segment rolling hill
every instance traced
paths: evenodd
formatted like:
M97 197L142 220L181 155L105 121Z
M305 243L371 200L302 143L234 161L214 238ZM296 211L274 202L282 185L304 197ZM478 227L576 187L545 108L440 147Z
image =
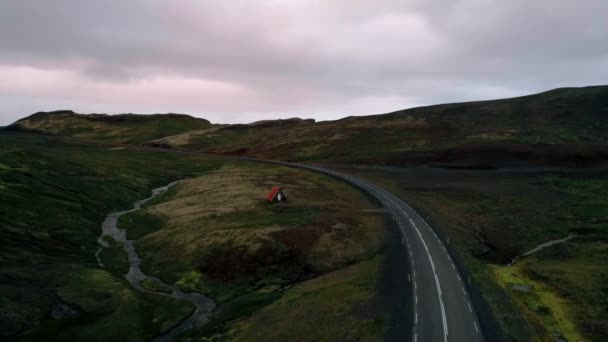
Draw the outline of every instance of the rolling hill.
M211 125L209 121L182 114L158 114L148 115L126 114L115 115L97 114L78 114L69 110L61 110L49 112L38 112L16 122L5 129L11 130L88 139L107 141L119 143L129 143L136 144L163 137L187 132L191 130L207 128Z
M595 166L608 164L608 85L578 88L562 88L527 96L507 99L437 105L408 109L386 114L343 118L339 120L318 122L296 118L231 125L211 124L205 120L176 114L147 116L123 115L84 115L67 112L38 113L18 121L6 129L18 131L36 131L40 133L125 143L133 143L184 150L295 161L328 161L342 163L361 163L399 165L425 165L455 167L492 168L506 166L537 165L575 166Z
M28 135L0 134L0 197L4 197L0 223L6 247L0 254L4 262L0 324L6 336L108 339L119 335L135 340L149 340L188 315L192 308L186 304L135 292L122 277L126 258L115 245L99 254L108 268L101 269L95 259L100 222L108 212L125 208L135 199L144 197L149 189L176 179L190 178L160 200L121 221L141 253L144 269L166 282L209 295L222 307L206 327L189 333L188 340L211 337L249 340L261 331L265 337L281 334L297 339L316 329L319 339L341 336L355 328L372 337L381 335L393 317L374 306L389 299L376 296L377 286L385 286L390 253L377 255L379 248L364 230L380 224L363 224L375 214L363 197L353 196L346 187L314 175L277 168L248 166L223 159L191 156ZM95 141L309 162L433 166L453 168L490 168L520 166L608 166L608 86L578 88L564 88L518 98L420 107L384 114L321 122L296 118L227 125L179 114L147 115L86 115L65 111L35 113L3 129L14 132L26 132ZM548 340L561 336L570 340L606 340L606 261L608 218L605 202L608 182L605 170L529 169L525 172L428 170L334 165L389 189L412 204L447 237L463 260L510 340ZM298 195L278 209L259 199L271 183L286 183L288 192ZM549 240L562 238L576 233L576 241L550 247L511 266L505 266L513 257ZM319 321L333 329L319 329Z

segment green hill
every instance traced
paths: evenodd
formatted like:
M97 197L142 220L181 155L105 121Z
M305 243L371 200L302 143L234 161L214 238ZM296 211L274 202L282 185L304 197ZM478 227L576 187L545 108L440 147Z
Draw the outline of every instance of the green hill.
M40 113L18 121L8 128L14 130L34 130L49 134L143 144L185 150L296 161L327 161L345 163L364 163L402 165L435 165L453 167L493 167L507 165L552 164L562 166L589 166L607 163L608 155L606 144L608 137L608 85L578 88L561 88L538 94L508 99L438 105L408 109L386 114L343 118L339 120L318 122L299 119L275 120L233 125L211 124L204 120L181 115L156 115L148 116L120 115L116 116L82 115L69 112Z
M182 114L158 114L148 115L126 114L115 115L97 114L82 115L71 111L63 110L50 112L40 112L19 120L5 129L16 131L23 131L88 139L100 140L121 143L139 143L171 135L179 134L192 130L205 128L211 125L209 121Z

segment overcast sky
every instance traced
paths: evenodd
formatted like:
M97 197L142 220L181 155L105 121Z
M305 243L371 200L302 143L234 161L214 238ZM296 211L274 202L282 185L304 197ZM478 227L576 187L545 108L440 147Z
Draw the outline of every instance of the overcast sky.
M85 113L159 113L172 112L187 113L221 123L249 122L261 119L298 116L323 120L346 116L380 113L419 105L516 96L563 86L579 86L608 83L608 1L604 0L323 0L189 1L125 0L0 0L0 126L37 111L69 109Z

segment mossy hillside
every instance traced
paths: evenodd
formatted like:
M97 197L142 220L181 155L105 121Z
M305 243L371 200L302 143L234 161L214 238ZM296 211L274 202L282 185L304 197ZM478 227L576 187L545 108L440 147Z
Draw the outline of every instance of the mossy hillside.
M0 249L1 271L0 334L14 338L41 335L53 336L62 332L71 336L92 336L96 339L107 339L122 334L136 341L150 338L176 319L184 319L184 305L167 299L157 301L151 297L130 292L130 285L123 281L122 274L125 270L126 256L118 246L102 250L99 258L108 266L107 271L102 271L94 258L99 246L96 240L100 233L100 225L106 213L130 207L133 201L149 196L150 189L178 179L204 174L218 167L222 162L209 159L63 142L42 137L31 137L0 134L0 187L0 222L3 245ZM50 310L59 300L81 308L75 318L51 319ZM154 316L151 308L157 304L174 308L166 311L171 314ZM100 280L99 287L91 286L95 293L81 293L83 282L94 282ZM108 330L109 322L123 322ZM109 297L113 298L111 306L103 306ZM74 294L68 299L61 296L69 293ZM128 296L114 295L129 292ZM89 305L88 300L98 303Z
M77 303L81 311L76 317L66 319L45 321L27 338L34 340L42 339L55 341L78 340L104 341L111 340L128 340L141 341L148 340L160 334L190 315L194 308L190 303L174 300L151 294L144 294L132 289L128 283L121 277L117 277L103 270L95 269L84 269L65 273L66 285L58 289L58 296L69 303Z
M605 166L605 145L599 149L584 145L592 143L606 144L608 135L608 122L605 115L608 104L608 86L576 88L563 88L532 95L508 99L437 105L408 109L386 114L344 118L336 121L304 122L288 125L216 125L212 128L188 132L155 140L156 144L168 145L178 149L263 157L273 159L300 161L325 160L329 161L403 164L412 163L498 163L521 162L534 164L540 162L559 164L567 163L569 159L588 159L593 163L600 153ZM477 153L488 151L486 157L475 159L474 155L465 150L455 154L453 149L468 147L478 148ZM551 148L552 144L567 144L559 148ZM536 144L549 144L542 148Z
M292 286L359 262L368 266L367 261L378 253L385 235L382 215L368 209L376 207L364 195L347 185L327 176L287 167L260 164L244 168L238 165L229 165L203 176L183 181L176 185L173 193L139 211L124 215L118 226L127 230L128 236L138 237L136 246L142 258L144 271L176 285L186 291L198 291L211 297L220 305L220 309L196 336L222 336L229 334L236 321L258 313L262 308L275 302L291 291ZM368 292L360 297L346 293L327 305L335 310L356 303L361 304L373 296L373 286L369 284ZM378 311L370 314L370 324L361 324L359 329L369 335L382 336L383 326ZM272 185L281 185L289 200L284 203L268 203L265 198ZM359 276L377 279L377 267L362 267ZM361 323L355 311L343 313L344 317ZM298 303L311 309L317 304L305 302L309 297L304 296ZM337 336L345 331L336 328L333 332L328 327L328 336ZM301 323L302 327L313 324L313 316ZM260 330L271 327L260 323ZM343 290L349 289L346 279Z
M71 111L57 111L53 112L40 112L20 120L9 126L8 130L34 132L53 135L68 136L83 139L87 139L119 143L140 143L171 135L179 134L192 130L201 129L212 125L206 120L192 117L187 115L173 114L140 115L132 114L110 115L93 114L85 115L75 113Z
M215 317L206 328L194 335L204 335L221 340L236 341L240 340L255 341L281 341L290 340L307 341L355 339L359 341L377 341L382 339L384 326L383 317L378 314L379 309L375 302L381 257L376 257L298 284L284 291L281 296L257 311L249 310L238 301L228 303L229 310ZM252 296L263 298L269 296L259 292Z
M204 120L181 115L119 115L113 116L76 114L72 112L39 113L14 123L7 129L42 132L49 134L127 143L137 143L185 150L296 161L329 161L383 164L436 164L469 165L484 164L493 166L514 163L530 165L544 165L577 166L581 164L607 165L608 123L606 113L608 106L608 85L576 88L562 88L532 95L506 99L435 105L402 110L387 114L351 117L333 121L277 120L260 123L230 125L212 124Z
M155 227L135 243L142 257L144 269L170 283L190 283L183 278L192 279L193 270L205 274L200 277L210 284L225 282L224 292L232 285L239 287L244 283L254 284L288 283L365 258L375 252L382 238L378 214L365 213L366 199L348 186L330 178L299 170L282 167L263 165L250 170L234 167L228 167L206 176L182 182L176 186L176 194L165 202L149 206L139 212L124 215L126 231ZM282 204L268 203L264 198L272 184L283 184L290 201ZM199 289L210 289L208 285L197 285ZM158 228L158 222L164 222L162 228Z
M393 189L411 203L450 239L450 243L462 257L509 337L515 340L539 340L552 339L554 330L572 340L604 340L608 330L604 324L606 303L604 278L608 269L605 262L605 241L608 235L608 207L607 203L608 179L604 173L596 171L545 172L447 171L393 173L357 170L352 172ZM514 257L548 240L564 238L570 234L578 234L577 238L561 245L556 245L527 258L520 259L514 267L505 267ZM531 284L535 290L530 295L510 288L516 275L520 284Z

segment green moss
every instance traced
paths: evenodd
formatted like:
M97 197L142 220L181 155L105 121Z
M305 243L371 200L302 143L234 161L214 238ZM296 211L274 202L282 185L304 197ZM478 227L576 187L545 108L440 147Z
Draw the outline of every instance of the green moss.
M396 174L356 171L399 193L417 208L423 216L428 216L451 240L451 244L464 260L508 337L513 340L552 340L551 331L559 331L570 340L604 340L608 335L608 327L604 324L608 305L605 300L606 258L605 243L608 213L608 177L598 172L513 173L473 172L446 172L434 174L419 172ZM554 245L531 256L519 260L515 267L499 267L495 264L507 264L513 257L549 240L567 237L571 233L585 234L565 244ZM528 293L512 289L516 284L531 285L533 290Z
M190 315L194 308L190 303L173 300L158 296L142 294L130 288L123 279L115 277L106 272L98 270L84 270L68 274L68 280L71 285L59 289L58 294L63 300L80 308L80 313L71 319L45 321L40 328L29 336L32 340L44 339L57 341L66 340L86 340L97 341L118 340L145 341L164 332Z
M119 276L128 272L129 268L129 263L127 253L119 246L115 246L110 248L102 248L99 254L99 259L103 265L105 269L114 274Z
M232 331L234 340L260 341L309 340L339 340L347 336L356 336L359 341L376 341L381 339L384 331L383 320L366 312L374 311L372 303L375 293L378 271L381 258L377 257L299 284L285 291L271 303L251 316L238 321L232 320L226 330Z
M191 309L189 305L168 299L134 293L122 277L127 268L127 260L123 250L110 241L113 248L104 248L99 255L107 271L100 270L94 255L99 247L97 241L104 216L109 212L129 208L133 201L148 196L150 189L178 179L201 174L218 167L221 162L213 159L146 152L126 149L114 150L101 146L62 142L41 137L19 136L0 134L0 157L4 166L0 171L0 222L3 245L0 249L0 278L9 280L0 289L0 311L9 313L17 310L20 314L6 314L2 319L3 332L15 338L15 334L70 340L81 339L102 340L121 339L146 340L160 332L164 326L183 318ZM58 293L66 302L80 305L84 312L78 317L52 321L49 314L52 297L46 294Z
M123 215L119 218L118 227L126 230L127 239L132 240L136 240L159 229L163 226L163 220L158 216L143 210L140 210Z
M141 284L145 289L156 292L162 292L169 293L173 291L170 287L166 286L156 279L146 278L141 283Z

